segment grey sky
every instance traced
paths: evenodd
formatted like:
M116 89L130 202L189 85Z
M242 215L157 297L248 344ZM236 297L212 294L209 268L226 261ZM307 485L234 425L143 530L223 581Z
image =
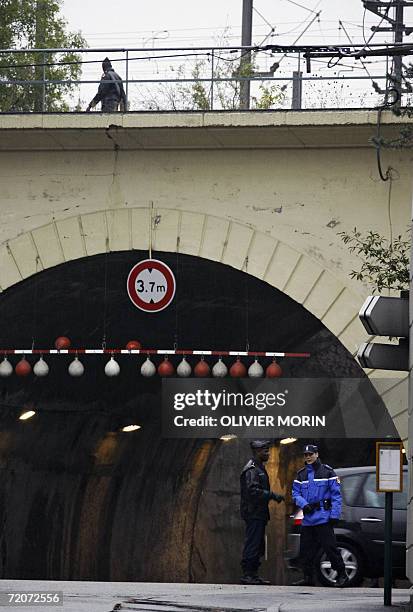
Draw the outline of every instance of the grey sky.
M230 27L234 44L240 33L242 0L211 0L204 2L189 0L153 0L149 2L140 2L136 0L122 0L115 4L106 0L64 0L63 11L72 28L81 29L88 40L90 46L112 45L139 46L143 44L153 46L152 36L156 37L155 46L160 46L164 43L169 46L182 45L194 46L213 42L225 27ZM345 24L349 34L359 42L363 41L361 25L364 11L361 0L296 0L300 4L314 10L321 11L320 22L313 25L303 40L316 43L344 41L346 35L338 30L338 20L348 21L357 25ZM255 0L254 6L261 15L254 11L254 42L258 42L271 31L267 21L275 27L275 35L270 40L277 42L291 42L300 32L300 28L289 34L277 35L287 32L300 24L310 13L286 0ZM366 36L370 35L369 27L373 23L377 24L378 20L373 14L368 12L366 16Z

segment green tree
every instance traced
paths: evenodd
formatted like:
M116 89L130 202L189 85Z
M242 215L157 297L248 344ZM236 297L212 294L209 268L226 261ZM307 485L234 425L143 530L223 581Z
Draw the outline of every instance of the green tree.
M1 84L1 81L62 80L79 79L81 72L80 56L73 51L58 53L44 53L27 52L15 53L11 52L0 52L0 111L62 111L69 110L69 102L77 86L70 84L55 84L47 82L45 86L41 84ZM50 48L63 48L74 49L86 46L86 42L79 32L68 32L66 20L60 14L61 0L0 0L0 49L6 50L31 48L35 49Z
M357 254L361 261L360 269L351 271L350 276L362 282L366 282L380 293L384 289L393 289L398 290L409 289L409 270L410 236L404 238L400 235L391 241L385 238L378 233L370 230L364 235L355 227L351 233L343 232L337 233L349 249L349 251Z

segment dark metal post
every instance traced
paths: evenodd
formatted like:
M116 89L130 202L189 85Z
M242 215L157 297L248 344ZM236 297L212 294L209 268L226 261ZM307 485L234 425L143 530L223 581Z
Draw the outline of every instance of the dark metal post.
M126 113L129 109L128 96L129 73L129 53L127 49L126 52L126 65L125 82L126 80L125 86L126 106L125 111Z
M241 46L251 46L252 34L252 20L253 0L243 0L242 21L242 35ZM250 79L240 81L240 109L250 109ZM251 60L251 52L241 51L240 70L240 76L244 77L250 72Z
M302 106L302 72L297 71L293 71L293 81L292 104L292 110L301 110Z
M42 112L46 112L46 53L43 53L43 65L42 78L43 82L42 87Z
M210 98L210 110L213 110L214 92L214 49L212 49L211 56L211 77Z
M395 56L393 62L394 80L394 84L398 94L398 99L395 105L395 108L401 108L402 86L402 63L403 57L401 56ZM403 0L396 0L395 11L395 28L394 43L402 43L403 41L404 26L403 21Z
M385 492L385 535L384 558L384 606L391 606L392 596L392 527L393 493L389 492Z

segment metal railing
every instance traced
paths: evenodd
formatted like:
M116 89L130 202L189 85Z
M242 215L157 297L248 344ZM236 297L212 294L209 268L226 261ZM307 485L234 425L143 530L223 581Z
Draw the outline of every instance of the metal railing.
M284 52L263 48L253 48L253 64L249 66L247 73L240 70L240 57L252 48L226 47L140 48L55 49L18 49L0 50L0 113L55 112L83 112L96 92L101 79L100 63L107 55L123 80L128 112L157 111L227 111L240 110L240 84L249 80L251 92L249 110L297 109L372 108L382 104L388 91L391 68L389 55L370 61L344 57L335 65L322 59L311 59L311 72L303 72L302 68L309 68L308 47L294 49Z

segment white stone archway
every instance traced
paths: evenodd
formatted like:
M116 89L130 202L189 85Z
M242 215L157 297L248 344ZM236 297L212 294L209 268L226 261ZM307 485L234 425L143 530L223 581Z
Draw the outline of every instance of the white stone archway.
M152 246L154 251L178 252L220 262L239 270L243 270L278 289L302 305L325 325L354 356L361 341L366 340L366 333L357 316L364 296L357 294L329 271L307 255L268 234L259 231L248 225L225 218L190 211L156 208L151 212L150 208L137 207L128 209L115 209L83 214L56 221L24 233L0 246L0 285L1 291L40 271L76 259L112 251L149 249L151 214L153 223ZM407 443L407 408L403 400L406 384L400 382L400 372L394 383L388 385L383 397L402 439Z

